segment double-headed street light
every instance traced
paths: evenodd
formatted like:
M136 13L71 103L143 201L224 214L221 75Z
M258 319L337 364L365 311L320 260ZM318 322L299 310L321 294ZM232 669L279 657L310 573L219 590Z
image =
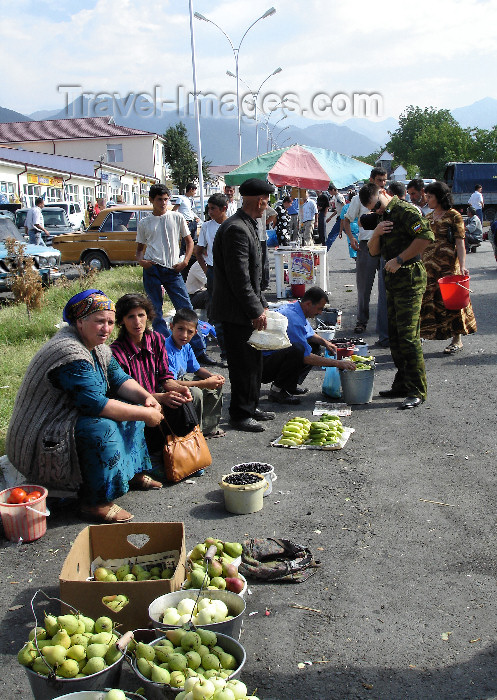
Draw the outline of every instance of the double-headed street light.
M219 29L228 41L234 54L235 62L236 91L237 103L238 129L239 161L240 165L242 161L241 126L241 114L239 96L239 54L242 43L245 37L252 27L259 21L275 14L276 10L273 6L253 22L245 31L237 47L235 47L231 39L222 28L213 21L207 18L203 15L197 12L193 15L198 19L212 24Z
M240 81L247 87L251 94L253 102L254 108L254 116L256 127L256 155L259 156L259 150L258 131L257 126L258 122L257 115L257 109L258 97L260 93L262 86L273 76L281 72L283 68L278 67L262 81L257 91L253 91L247 83L243 79L239 78ZM228 76L236 78L237 76L228 70L227 72L226 72Z

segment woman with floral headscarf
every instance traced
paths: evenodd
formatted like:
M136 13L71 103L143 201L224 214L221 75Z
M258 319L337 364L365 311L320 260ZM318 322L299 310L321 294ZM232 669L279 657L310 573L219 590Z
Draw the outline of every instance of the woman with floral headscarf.
M163 485L146 474L151 465L144 437L144 424L153 427L160 423L162 416L160 406L155 398L122 370L105 343L112 331L115 320L115 305L102 291L91 289L72 297L64 308L63 318L69 325L62 328L37 353L29 365L17 396L7 435L7 453L12 464L33 482L60 489L79 489L82 514L103 522L112 523L130 521L133 516L112 501L132 488L145 489L159 488Z

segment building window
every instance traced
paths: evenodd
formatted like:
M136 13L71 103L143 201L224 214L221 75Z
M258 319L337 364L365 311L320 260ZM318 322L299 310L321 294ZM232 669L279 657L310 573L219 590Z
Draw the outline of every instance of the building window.
M85 187L84 185L83 190L83 204L85 209L86 209L89 202L93 202L94 195L94 191L93 187Z
M123 184L122 188L122 192L123 200L126 203L130 203L130 188L129 184Z
M107 144L107 162L114 163L123 162L123 151L122 144Z
M99 184L96 189L96 198L102 198L105 202L107 199L107 185L101 184Z
M137 185L133 185L132 188L132 204L139 204L140 202L139 186Z
M65 186L66 201L75 202L79 201L79 185L67 184Z
M48 187L46 191L46 196L45 201L48 203L55 203L63 201L63 192L62 188Z
M41 187L37 185L31 185L23 184L23 202L25 206L30 207L35 207L35 198L41 196Z

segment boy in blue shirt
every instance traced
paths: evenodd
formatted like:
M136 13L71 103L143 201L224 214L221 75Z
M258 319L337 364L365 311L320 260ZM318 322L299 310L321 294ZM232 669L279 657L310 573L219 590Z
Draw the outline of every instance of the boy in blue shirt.
M222 402L222 389L225 379L223 375L210 373L206 368L200 366L191 347L190 342L197 332L198 317L193 310L186 308L178 309L170 325L171 334L165 341L168 358L168 365L176 380L181 384L189 388L193 398L193 404L199 419L200 427L205 437L220 437L225 435L224 431L218 427L221 418Z

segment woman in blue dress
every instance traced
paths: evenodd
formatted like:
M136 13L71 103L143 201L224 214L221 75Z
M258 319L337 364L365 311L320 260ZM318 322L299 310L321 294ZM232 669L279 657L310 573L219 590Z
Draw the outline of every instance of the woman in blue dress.
M62 488L79 488L82 514L104 522L126 522L134 517L112 501L132 488L149 489L163 486L148 475L151 465L144 437L144 424L154 428L162 419L160 406L154 397L121 369L106 343L116 322L114 303L99 290L88 290L73 297L65 307L63 317L68 324L44 345L31 361L16 399L7 437L7 452L13 465L36 483Z
M359 233L358 218L356 217L354 221L350 223L351 232L355 239L358 240ZM342 209L340 216L340 237L342 237L343 227L343 221L346 213L350 205L350 200ZM350 240L347 238L349 253L349 257L355 260L357 257L357 252L352 248L350 244Z

